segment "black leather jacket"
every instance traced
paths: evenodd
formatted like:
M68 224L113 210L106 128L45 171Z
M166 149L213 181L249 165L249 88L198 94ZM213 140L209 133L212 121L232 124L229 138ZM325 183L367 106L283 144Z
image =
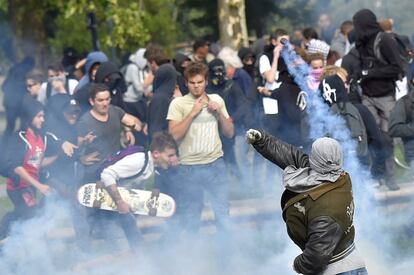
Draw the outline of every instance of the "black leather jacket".
M347 256L354 248L353 242L354 238L352 185L348 174L344 173L335 183L323 184L303 193L294 193L286 189L282 196L281 203L284 218L289 236L302 250L301 254L294 259L294 270L302 274L320 274L325 270L328 264L339 260ZM254 148L266 158L284 170L289 164L298 167L309 167L309 156L296 148L262 131L262 137L259 141L253 144Z

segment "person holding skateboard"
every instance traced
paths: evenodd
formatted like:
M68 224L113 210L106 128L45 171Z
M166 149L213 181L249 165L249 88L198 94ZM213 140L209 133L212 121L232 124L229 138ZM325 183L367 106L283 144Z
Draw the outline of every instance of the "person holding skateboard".
M99 181L102 164L109 157L113 155L121 149L120 143L122 130L124 130L125 137L129 144L134 144L135 140L131 130L142 131L142 124L139 119L127 113L120 108L111 104L111 94L108 87L103 84L93 83L90 88L89 101L92 109L81 117L77 125L78 142L81 142L84 137L88 135L92 135L92 140L83 146L81 151L79 152L80 156L79 175L81 185L87 183ZM134 217L130 215L119 215L115 213L100 211L85 210L84 214L88 222L90 235L99 238L104 238L114 249L117 245L117 241L113 238L115 233L110 232L111 230L113 221L121 226L127 236L131 248L137 246L140 234L136 225L136 221ZM81 230L87 230L86 228Z
M168 169L169 167L178 165L178 159L176 153L176 145L175 141L170 134L166 133L158 132L155 133L150 146L150 151L146 152L143 150L137 150L133 153L125 156L112 164L103 169L100 175L100 181L104 186L117 206L119 213L126 214L131 212L131 206L123 200L118 190L118 186L124 179L133 180L134 184L138 184L154 175L158 174L157 169Z

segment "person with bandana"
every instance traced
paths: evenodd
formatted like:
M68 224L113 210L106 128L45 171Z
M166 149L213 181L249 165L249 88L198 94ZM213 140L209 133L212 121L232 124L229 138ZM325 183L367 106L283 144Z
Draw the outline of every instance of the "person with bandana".
M47 82L46 82L41 85L41 89L36 99L43 104L46 105L48 99L52 96L56 94L67 94L72 95L75 89L78 84L78 80L67 78L66 73L63 66L60 62L49 64L47 72L48 76Z
M256 66L256 57L251 49L246 47L241 47L238 52L238 55L243 64L243 68L250 76L254 82L254 83L258 84L260 79L259 72Z
M209 74L209 81L206 90L208 94L217 94L224 99L226 107L233 122L237 136L241 137L246 130L253 126L255 122L250 102L246 97L238 84L233 80L226 79L226 72L224 62L219 58L213 60L208 64ZM244 141L236 144L236 137L228 138L222 135L221 138L223 144L224 158L225 161L233 171L235 175L240 175L240 171L239 168L241 167L236 160L235 147L236 145L243 144L242 148L238 148L242 159L247 154L248 148L243 148L246 147Z
M355 45L360 57L361 69L359 75L360 85L362 89L362 102L371 112L384 135L387 146L383 149L392 151L394 146L392 137L388 133L390 114L396 103L395 96L395 82L403 73L402 69L399 64L398 46L396 40L384 34L378 44L379 51L383 58L388 63L383 63L376 57L374 45L378 36L382 31L377 21L376 15L370 10L366 9L362 9L353 15L353 21L356 38ZM399 189L395 181L395 166L393 154L390 154L386 161L386 176L380 180L380 184L384 184L392 190Z
M321 76L324 70L324 58L322 54L316 53L314 54L309 54L308 57L308 62L311 68L311 69L307 77L307 82L308 86L312 91L317 92L320 81Z
M283 218L287 227L288 234L292 241L301 248L302 253L295 258L292 268L299 274L320 274L324 275L339 274L357 274L364 275L368 274L364 261L355 246L355 230L353 220L355 206L353 200L351 179L349 174L343 170L343 154L339 142L334 139L326 137L319 138L313 142L309 156L294 146L278 139L261 130L249 129L246 134L247 141L264 157L283 169L283 184L285 188L281 198L281 206L283 210Z

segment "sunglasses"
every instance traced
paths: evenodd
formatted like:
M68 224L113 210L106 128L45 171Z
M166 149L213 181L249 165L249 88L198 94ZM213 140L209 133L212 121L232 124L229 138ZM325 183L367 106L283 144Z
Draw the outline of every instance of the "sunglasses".
M39 84L40 83L35 83L33 84L26 84L26 87L29 88L30 88Z

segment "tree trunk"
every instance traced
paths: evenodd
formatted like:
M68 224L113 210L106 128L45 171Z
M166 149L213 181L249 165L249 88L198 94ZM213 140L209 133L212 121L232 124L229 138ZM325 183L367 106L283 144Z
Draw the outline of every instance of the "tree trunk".
M35 58L36 62L36 67L44 68L46 64L47 50L47 38L45 26L43 20L45 13L45 9L35 0L8 0L8 11L13 34L14 36L14 44L13 42L16 58L15 62L19 62L26 56L31 56Z
M228 46L234 49L238 49L243 46L248 46L248 39L246 22L245 9L245 0L218 0L218 11L219 25L220 41L222 46Z

